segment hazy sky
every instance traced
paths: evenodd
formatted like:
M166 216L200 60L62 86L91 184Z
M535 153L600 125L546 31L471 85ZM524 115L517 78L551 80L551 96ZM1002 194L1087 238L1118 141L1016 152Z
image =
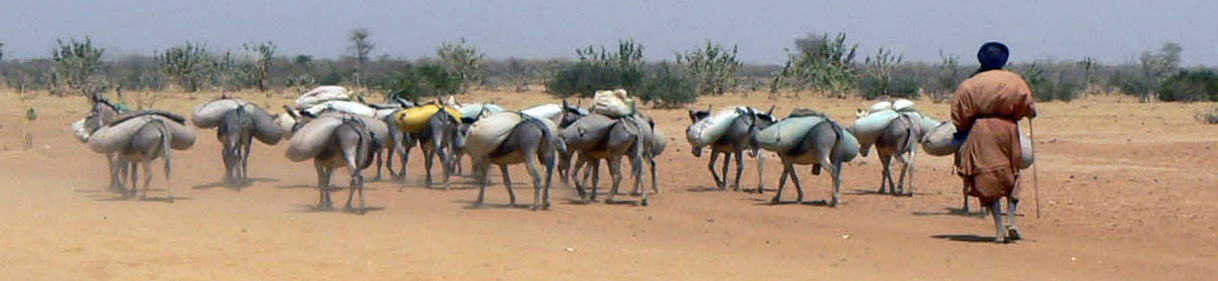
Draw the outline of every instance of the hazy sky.
M985 1L944 0L896 1L734 1L712 0L697 1L633 0L597 1L555 0L511 1L322 1L222 0L190 1L164 0L0 0L0 37L8 59L48 55L57 38L90 36L110 54L150 53L187 41L203 42L213 49L239 49L244 42L276 41L281 55L311 54L320 57L335 57L347 53L346 35L352 28L367 27L377 45L373 54L407 58L432 56L440 42L464 38L493 57L572 57L574 48L589 45L614 45L619 38L632 38L645 45L648 59L672 59L673 51L697 48L706 40L739 45L740 59L752 63L783 63L783 49L791 47L794 39L810 32L848 32L849 40L859 43L862 55L874 53L879 46L904 54L907 60L938 61L940 51L961 56L971 64L977 47L986 40L1001 40L1012 48L1012 62L1039 59L1075 60L1089 55L1109 64L1129 61L1145 49L1157 49L1163 42L1179 42L1183 47L1183 65L1218 65L1218 0L1135 1L1131 0L1084 1L1056 0Z

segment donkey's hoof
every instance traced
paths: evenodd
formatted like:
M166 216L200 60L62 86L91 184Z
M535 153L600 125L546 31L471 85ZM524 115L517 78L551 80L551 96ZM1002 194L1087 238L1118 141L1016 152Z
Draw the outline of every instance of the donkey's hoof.
M771 205L772 204L775 205L780 204L780 200L776 197L770 200Z
M640 203L643 206L648 206L649 204L648 200L646 199L642 199Z
M1007 226L1007 236L1011 241L1020 240L1022 239L1020 232L1017 227L1013 226Z

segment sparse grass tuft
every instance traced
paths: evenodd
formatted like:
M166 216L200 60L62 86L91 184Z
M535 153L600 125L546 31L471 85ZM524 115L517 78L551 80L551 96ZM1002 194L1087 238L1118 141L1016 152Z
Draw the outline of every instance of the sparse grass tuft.
M1203 123L1210 124L1218 124L1218 106L1214 106L1206 110L1199 110L1195 116L1197 120Z

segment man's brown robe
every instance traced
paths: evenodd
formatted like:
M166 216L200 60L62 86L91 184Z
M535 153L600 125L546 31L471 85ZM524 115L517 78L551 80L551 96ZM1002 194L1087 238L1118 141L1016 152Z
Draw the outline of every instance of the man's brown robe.
M955 92L952 108L952 121L959 132L968 132L968 137L957 153L957 166L959 175L963 177L970 188L970 195L978 197L985 206L1006 196L1018 199L1019 185L1019 164L1021 153L1017 121L1025 117L1034 116L1035 112L1033 97L1027 83L1017 74L1003 70L992 70L980 73L964 81Z

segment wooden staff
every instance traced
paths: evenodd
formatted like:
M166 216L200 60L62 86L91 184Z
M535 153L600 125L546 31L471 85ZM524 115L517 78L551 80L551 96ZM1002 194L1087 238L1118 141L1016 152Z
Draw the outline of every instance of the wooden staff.
M1033 185L1035 201L1036 216L1038 219L1041 218L1041 212L1039 196L1038 183L1038 177L1037 168L1038 164L1034 163L1032 166L1033 172ZM1035 155L1035 132L1032 119L1029 117L1029 122L1030 143L1032 150L1033 155Z

